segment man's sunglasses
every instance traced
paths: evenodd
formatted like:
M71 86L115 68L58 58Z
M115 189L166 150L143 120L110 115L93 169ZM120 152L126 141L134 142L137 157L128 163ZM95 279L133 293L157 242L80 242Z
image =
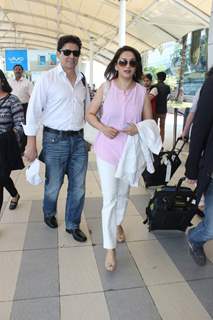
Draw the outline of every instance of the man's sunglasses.
M61 49L60 52L62 52L64 56L68 56L72 54L70 53L72 53L74 57L79 57L80 55L80 51L78 50L73 50L65 49Z
M130 67L136 67L137 65L137 61L135 60L131 60L121 59L119 60L118 61L118 65L122 67L124 67L128 65L128 63Z

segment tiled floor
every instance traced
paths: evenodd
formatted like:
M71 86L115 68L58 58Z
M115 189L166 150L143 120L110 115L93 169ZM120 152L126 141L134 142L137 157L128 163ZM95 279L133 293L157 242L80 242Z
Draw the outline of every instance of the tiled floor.
M101 221L100 214L102 201L94 154L91 152L87 180L87 194L81 227L88 237L88 241L82 244L75 242L69 234L65 233L64 226L64 210L66 194L66 181L61 191L58 203L58 216L59 226L58 230L52 230L43 224L42 209L43 186L35 187L29 185L25 180L24 172L12 173L21 195L21 200L18 207L15 211L8 210L9 195L5 192L5 202L3 207L0 228L0 320L122 320L209 320L213 318L213 242L208 243L206 250L209 260L205 267L196 266L188 253L185 236L182 232L170 231L156 231L150 234L143 222L146 206L151 194L141 185L138 189L132 189L124 225L127 239L126 243L119 244L117 249L118 267L115 273L107 273L104 268L104 251L102 247ZM182 166L172 180L174 183L184 171ZM186 152L182 152L182 159L186 159Z

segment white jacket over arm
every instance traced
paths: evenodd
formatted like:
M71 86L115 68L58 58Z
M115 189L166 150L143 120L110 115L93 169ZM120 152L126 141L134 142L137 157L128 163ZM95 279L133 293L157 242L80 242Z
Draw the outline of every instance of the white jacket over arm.
M159 154L162 147L162 142L157 124L154 120L149 119L139 122L137 126L139 134L133 136L129 136L126 143L120 160L118 164L115 176L117 178L123 179L129 182L130 186L138 186L139 180L144 170L147 169L149 173L154 173L153 158L152 153Z

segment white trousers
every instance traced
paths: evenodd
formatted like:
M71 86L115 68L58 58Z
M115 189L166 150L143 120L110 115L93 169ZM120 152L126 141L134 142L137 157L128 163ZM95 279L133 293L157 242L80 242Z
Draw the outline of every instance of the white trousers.
M115 177L116 167L104 161L97 157L97 165L99 173L103 198L102 219L103 241L103 245L105 249L112 249L116 248L116 235L117 225L121 224L124 218L126 209L128 203L129 189L129 183Z

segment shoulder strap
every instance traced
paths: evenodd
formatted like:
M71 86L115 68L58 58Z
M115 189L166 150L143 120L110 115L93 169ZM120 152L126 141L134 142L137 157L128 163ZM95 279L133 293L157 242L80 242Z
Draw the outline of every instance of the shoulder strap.
M81 80L85 88L86 86L86 80L85 75L81 72L82 76L82 79Z

